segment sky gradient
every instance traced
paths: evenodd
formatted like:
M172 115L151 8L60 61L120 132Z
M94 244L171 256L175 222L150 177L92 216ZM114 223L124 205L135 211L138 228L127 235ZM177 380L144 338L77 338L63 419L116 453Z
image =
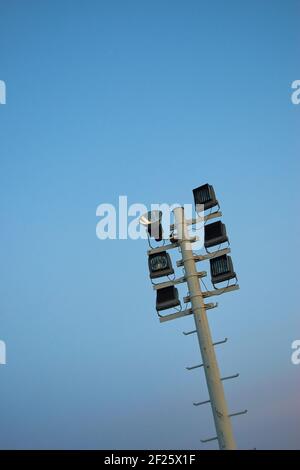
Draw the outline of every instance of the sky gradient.
M99 240L96 236L96 207L102 203L117 204L119 195L128 195L128 203L192 203L192 189L207 182L214 185L230 239L234 266L239 278L240 291L220 297L219 307L208 314L215 341L229 336L229 342L216 350L223 376L240 372L240 378L224 383L231 413L248 408L248 415L234 418L234 430L239 448L300 448L299 366L291 364L291 342L300 338L298 253L299 231L299 106L291 104L291 83L299 77L299 0L212 1L158 1L0 0L0 77L7 85L7 104L0 106L0 175L1 253L0 276L0 337L7 345L7 364L0 367L0 449L121 449L216 448L215 442L203 447L199 440L215 434L210 408L192 406L192 402L208 399L203 371L186 372L185 366L200 362L196 338L182 336L182 331L193 327L192 319L180 319L160 326L155 313L155 297L148 276L145 240ZM174 264L179 255L172 252Z

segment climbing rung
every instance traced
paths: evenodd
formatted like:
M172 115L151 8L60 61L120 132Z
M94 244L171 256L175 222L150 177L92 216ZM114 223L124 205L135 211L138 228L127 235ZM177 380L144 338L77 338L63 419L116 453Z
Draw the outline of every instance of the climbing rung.
M232 417L242 415L247 413L248 411L247 409L239 412L238 412L230 414L227 416Z
M186 336L187 335L189 335L197 332L197 330L193 330L188 332L184 332L182 333Z
M231 379L239 377L239 373L237 373L237 374L221 378L222 381Z
M227 342L228 340L228 338L225 338L224 340L213 343L213 346L219 345Z
M199 402L194 402L193 405L195 406L199 406L205 404L210 403L210 400L205 400L207 401Z
M204 365L205 364L201 364L197 365L188 367L186 367L186 370L190 370L189 371L194 369L203 367Z
M202 443L205 443L217 440L219 438L217 436L215 437L201 440Z

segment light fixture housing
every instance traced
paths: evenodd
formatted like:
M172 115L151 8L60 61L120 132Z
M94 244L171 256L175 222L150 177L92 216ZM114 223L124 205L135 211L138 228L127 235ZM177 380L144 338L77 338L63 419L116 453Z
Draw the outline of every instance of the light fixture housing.
M156 310L159 311L164 310L175 307L180 305L178 290L173 286L168 286L170 287L165 287L157 290L156 306Z
M166 276L170 275L174 273L174 269L173 269L170 255L165 251L162 251L162 252L154 254L150 254L148 259L148 263L150 276L151 279L160 278L158 277Z
M157 210L153 210L148 212L142 216L140 218L140 223L145 226L146 226L149 236L155 238L156 241L161 241L163 238L163 232L161 223L162 215L162 211Z
M227 242L228 242L228 238L226 232L226 226L220 221L215 222L210 224L206 224L204 227L204 247L207 248Z
M230 256L226 255L221 256L210 259L210 263L211 279L213 284L215 284L226 281L231 279L236 278L236 274L233 268L233 264Z
M206 210L218 205L219 205L215 195L214 189L212 185L206 184L194 189L193 190L194 199L196 210L197 212L197 206L203 206L203 209Z

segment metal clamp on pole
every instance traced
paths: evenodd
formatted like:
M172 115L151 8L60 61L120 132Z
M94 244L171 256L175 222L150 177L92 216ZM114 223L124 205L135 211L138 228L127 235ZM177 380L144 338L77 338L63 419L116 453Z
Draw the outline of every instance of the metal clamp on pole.
M231 251L231 249L229 248L225 248L220 250L219 250L203 255L193 255L192 258L195 262L198 262L212 259L218 256L221 256L225 254L229 254ZM181 259L176 262L177 267L182 267L183 265L183 260Z
M221 217L222 216L222 212L220 211L216 211L202 217L200 216L196 218L186 220L186 224L189 225L193 225L201 222L205 222L212 219ZM176 225L177 224L171 224L170 227L170 231L172 231L175 229Z
M178 284L186 282L186 280L185 276L182 276L182 277L175 279L171 281L168 281L156 284L153 285L153 289L156 290L162 289L166 287L174 286ZM197 277L201 278L207 276L207 272L203 271L197 273Z

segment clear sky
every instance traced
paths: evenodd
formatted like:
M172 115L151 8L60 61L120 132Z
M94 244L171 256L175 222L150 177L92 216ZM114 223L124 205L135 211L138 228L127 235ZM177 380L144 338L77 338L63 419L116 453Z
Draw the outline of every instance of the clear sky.
M220 297L218 308L208 313L215 341L229 336L229 342L216 349L223 376L240 372L240 378L224 383L231 413L247 408L248 415L234 418L233 425L240 448L300 448L299 367L291 363L291 341L300 338L299 305L299 107L291 103L291 83L299 77L299 0L206 1L189 1L0 0L0 79L7 83L7 104L0 106L0 250L0 339L7 343L7 365L0 365L0 448L216 448L215 443L203 446L199 439L215 435L210 407L192 407L192 402L208 399L203 371L186 372L185 366L200 362L197 338L182 336L182 331L193 327L192 319L182 319L160 325L155 314L155 297L148 276L145 240L100 240L96 238L96 207L103 202L117 204L119 195L128 195L128 203L192 202L192 189L206 182L214 185L230 238L234 265L239 277L240 291Z

